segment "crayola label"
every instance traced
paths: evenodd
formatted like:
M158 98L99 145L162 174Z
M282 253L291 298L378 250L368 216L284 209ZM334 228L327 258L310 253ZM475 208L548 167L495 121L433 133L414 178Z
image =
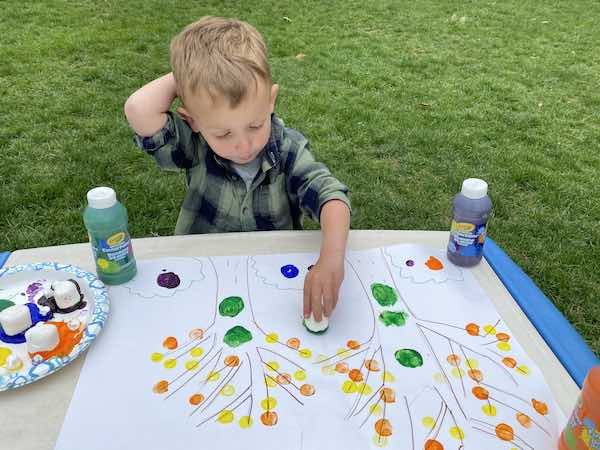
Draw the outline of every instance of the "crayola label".
M453 220L451 225L449 245L449 250L454 253L457 253L464 256L479 256L482 254L486 233L486 224L475 225L475 224L464 222L457 222Z
M112 235L105 239L96 239L90 233L90 240L96 262L97 271L106 274L114 274L123 270L135 262L133 258L133 251L129 234L123 230Z

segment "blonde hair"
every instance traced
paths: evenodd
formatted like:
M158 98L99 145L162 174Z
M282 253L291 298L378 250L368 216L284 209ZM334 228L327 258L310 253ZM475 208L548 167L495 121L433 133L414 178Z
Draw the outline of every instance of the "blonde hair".
M205 89L213 99L221 95L229 100L230 106L235 107L245 98L252 83L256 84L259 79L271 83L271 74L267 59L267 48L262 36L253 26L243 21L219 17L206 16L189 25L172 40L170 49L171 55L171 64L179 95L183 98L184 96L197 93L200 89Z

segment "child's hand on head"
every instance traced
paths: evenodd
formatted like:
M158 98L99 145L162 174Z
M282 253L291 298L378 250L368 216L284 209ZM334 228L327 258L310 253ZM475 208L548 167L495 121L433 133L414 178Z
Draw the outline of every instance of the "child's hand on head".
M327 255L321 254L318 261L310 270L305 278L304 287L304 304L303 313L305 319L309 318L312 312L315 321L320 322L324 316L329 318L338 301L339 289L344 277L344 254Z

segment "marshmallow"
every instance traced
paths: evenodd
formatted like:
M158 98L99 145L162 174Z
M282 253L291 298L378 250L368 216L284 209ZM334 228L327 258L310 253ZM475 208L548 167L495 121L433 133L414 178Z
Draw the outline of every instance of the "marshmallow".
M40 322L25 332L28 350L29 353L44 352L52 350L59 344L59 337L57 327L54 325Z
M322 320L319 322L316 321L312 312L311 315L308 319L304 319L303 323L307 330L314 333L322 333L326 331L328 327L328 318L322 315Z
M81 298L77 288L74 282L70 281L57 281L52 284L53 294L57 307L61 309L67 309L75 305L80 302Z
M32 322L30 310L25 304L19 304L8 307L0 312L0 325L7 336L13 336L21 333L32 326Z

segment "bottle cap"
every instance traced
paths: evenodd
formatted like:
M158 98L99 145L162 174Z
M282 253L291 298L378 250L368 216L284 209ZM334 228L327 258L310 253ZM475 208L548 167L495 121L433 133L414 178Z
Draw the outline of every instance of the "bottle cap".
M464 180L462 185L461 194L468 198L473 199L479 199L484 197L487 195L488 185L484 180L476 178L469 178Z
M111 188L107 187L96 187L87 192L87 197L88 203L91 208L98 209L104 209L112 207L117 202L116 195L115 191Z

